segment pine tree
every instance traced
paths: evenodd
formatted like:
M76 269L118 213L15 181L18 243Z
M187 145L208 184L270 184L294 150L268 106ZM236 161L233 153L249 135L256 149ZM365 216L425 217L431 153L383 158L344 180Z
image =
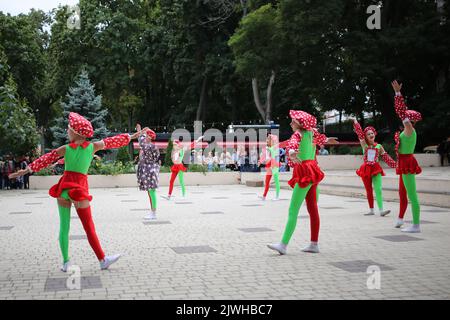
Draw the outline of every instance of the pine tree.
M62 117L56 120L56 125L51 128L54 137L53 146L58 147L67 143L68 141L67 131L68 123L68 117L70 112L75 112L83 116L91 122L94 129L94 135L92 139L99 140L109 135L110 133L105 124L105 118L108 112L106 109L102 108L102 99L101 95L96 96L94 85L91 85L87 71L83 70L75 82L75 86L70 88L69 87L69 92L66 96L68 102L62 102L61 104L63 111Z

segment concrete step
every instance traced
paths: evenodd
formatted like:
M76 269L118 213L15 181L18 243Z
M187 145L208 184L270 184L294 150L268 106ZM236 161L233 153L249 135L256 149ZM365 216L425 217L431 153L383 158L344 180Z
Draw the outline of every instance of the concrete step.
M422 174L416 176L416 183L420 204L427 205L445 207L450 207L450 181L448 168L444 169L434 168L426 168ZM356 175L355 170L329 170L325 172L325 178L320 184L321 193L334 195L347 196L366 199L365 190L360 177ZM383 176L383 199L390 201L399 201L398 190L399 178L392 169L385 169L386 176ZM284 173L280 173L280 181L282 189L291 189L287 183L292 175L291 171ZM263 181L264 175L260 173L252 176L248 176L244 177L243 182L247 179Z

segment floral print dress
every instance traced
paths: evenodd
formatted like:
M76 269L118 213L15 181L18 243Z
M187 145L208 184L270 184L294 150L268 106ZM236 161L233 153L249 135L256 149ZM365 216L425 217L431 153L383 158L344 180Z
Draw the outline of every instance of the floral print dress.
M137 178L140 190L146 191L150 189L154 189L158 188L159 180L159 176L160 166L159 161L160 153L157 147L152 143L146 142L146 134L141 134L138 139L141 150L139 160L137 174Z

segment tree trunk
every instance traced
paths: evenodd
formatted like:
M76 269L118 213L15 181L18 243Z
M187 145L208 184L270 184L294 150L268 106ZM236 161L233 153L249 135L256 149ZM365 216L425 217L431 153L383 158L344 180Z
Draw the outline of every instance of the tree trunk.
M244 18L247 14L247 0L240 0L241 5L243 10L243 14L242 18Z
M133 116L133 110L130 108L128 111L128 128L129 132L134 132L132 124ZM128 151L131 158L132 160L133 158L133 145L131 142L128 146Z
M206 114L204 109L205 109L206 96L207 90L207 76L204 76L202 83L202 86L200 96L199 103L196 114L196 121L204 120L205 114Z
M253 77L252 82L253 96L256 107L258 111L261 116L263 121L265 121L266 117L265 112L265 107L261 102L259 92L258 83L258 79Z
M263 120L267 125L271 121L272 106L272 95L273 90L272 90L275 79L275 73L272 69L272 72L267 86L266 93L266 100L264 104L261 101L259 92L258 81L257 77L252 79L252 85L254 101L257 109Z
M272 70L267 89L266 100L266 113L265 122L268 123L271 121L272 107L272 95L273 90L272 90L275 79L275 72Z

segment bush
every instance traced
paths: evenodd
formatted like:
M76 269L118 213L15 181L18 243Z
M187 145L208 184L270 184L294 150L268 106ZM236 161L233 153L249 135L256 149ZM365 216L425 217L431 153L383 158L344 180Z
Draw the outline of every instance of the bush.
M126 163L131 161L132 160L128 152L128 146L125 146L118 149L118 153L117 156L116 161L120 161L122 164L126 164Z
M189 171L194 172L201 172L206 175L207 170L207 166L203 165L195 164L190 164L189 167Z
M115 175L132 173L136 172L133 162L126 162L124 165L121 161L111 162L105 162L94 160L88 172L89 175Z
M38 172L33 173L34 176L49 176L54 175L56 174L54 170L51 168L45 168Z
M362 148L360 147L352 147L350 150L350 155L362 155L363 153Z

